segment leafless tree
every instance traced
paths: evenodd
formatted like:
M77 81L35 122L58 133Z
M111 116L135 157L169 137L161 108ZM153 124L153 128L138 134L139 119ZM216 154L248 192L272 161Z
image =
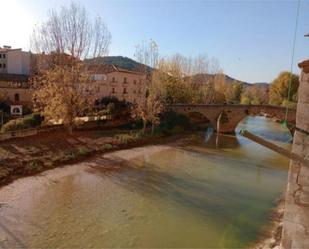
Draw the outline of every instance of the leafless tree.
M90 18L86 9L79 4L73 2L68 6L62 6L59 11L53 9L49 11L47 20L40 25L35 27L31 39L31 46L34 51L38 53L46 53L48 54L52 52L65 53L77 59L91 58L95 58L106 55L108 53L108 49L111 42L111 35L106 25L98 15L93 22Z
M148 73L147 70L147 66L153 68L157 68L159 60L158 44L153 40L151 38L149 42L142 41L144 42L140 43L135 46L135 51L134 56L137 61L142 64L142 68L140 70L143 72Z

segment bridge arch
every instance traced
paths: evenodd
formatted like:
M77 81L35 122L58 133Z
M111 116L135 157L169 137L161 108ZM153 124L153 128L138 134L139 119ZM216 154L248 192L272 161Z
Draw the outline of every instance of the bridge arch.
M263 114L266 114L271 117L275 117L280 120L285 120L285 111L286 111L284 107L267 105L204 105L188 104L190 105L182 104L171 105L172 110L186 115L189 113L199 113L206 117L210 122L215 130L217 129L217 122L220 115L222 113L220 121L220 133L234 133L237 126L245 117L250 116L255 116ZM296 117L296 109L290 109L287 117L288 127L292 135L294 134L294 129Z
M194 111L184 114L191 120L191 122L199 127L209 126L209 125L215 128L215 124L213 124L211 119L205 115L205 113L198 112Z

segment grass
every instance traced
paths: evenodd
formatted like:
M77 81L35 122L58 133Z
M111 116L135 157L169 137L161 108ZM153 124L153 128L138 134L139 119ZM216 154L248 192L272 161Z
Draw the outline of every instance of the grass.
M129 133L119 134L115 135L116 139L121 143L126 144L131 141L133 141L141 139L144 135L139 131L132 131Z
M101 145L100 149L105 150L110 150L114 148L115 147L111 144L108 143Z
M78 150L77 154L83 156L89 155L89 154L93 152L93 150L88 148L83 147L79 147L81 148L78 148Z

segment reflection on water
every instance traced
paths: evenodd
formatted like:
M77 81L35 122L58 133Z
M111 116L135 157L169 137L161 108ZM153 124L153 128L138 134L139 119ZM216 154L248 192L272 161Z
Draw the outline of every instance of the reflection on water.
M257 240L262 230L269 222L269 212L275 205L274 201L282 194L286 181L288 160L244 138L237 136L220 136L218 149L212 136L205 140L205 136L196 135L191 141L180 147L171 148L152 153L152 147L128 162L121 153L96 160L96 164L61 178L56 183L48 182L35 188L30 188L27 194L15 199L0 208L0 247L7 248L17 247L72 248L124 247L193 248L242 248L248 246ZM261 135L271 134L270 138L284 146L289 147L284 141L288 141L286 133L278 125L262 118L251 118L244 121L241 126Z

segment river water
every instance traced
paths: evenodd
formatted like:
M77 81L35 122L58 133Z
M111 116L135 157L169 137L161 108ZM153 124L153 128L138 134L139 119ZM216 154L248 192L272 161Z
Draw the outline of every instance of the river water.
M87 162L48 171L39 176L20 179L9 185L0 189L0 248L100 248L104 247L167 248L247 248L256 242L270 223L269 213L276 205L275 201L283 194L287 180L288 160L273 152L242 137L221 136L216 147L216 137L198 134L184 142L173 145L157 146L149 146L111 153L91 160ZM290 134L278 124L263 117L245 119L238 128L245 128L289 149Z

